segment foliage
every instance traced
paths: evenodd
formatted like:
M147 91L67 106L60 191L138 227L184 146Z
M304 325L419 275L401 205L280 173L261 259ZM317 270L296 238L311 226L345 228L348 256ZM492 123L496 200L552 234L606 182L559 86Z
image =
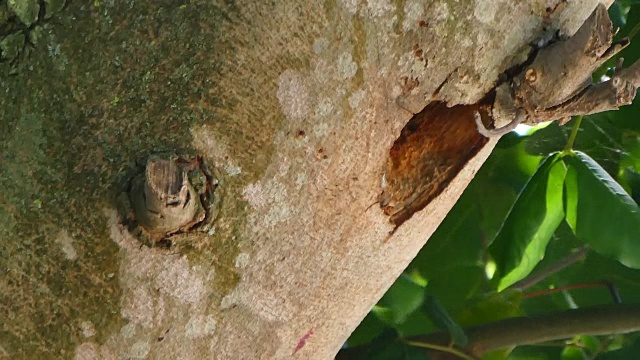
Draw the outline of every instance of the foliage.
M339 356L378 359L424 359L424 353L416 350L425 347L432 353L444 353L452 358L473 358L455 349L464 349L467 340L463 328L527 315L548 314L568 309L585 308L622 301L628 304L640 304L640 155L640 101L637 97L635 103L618 111L575 119L564 127L552 123L545 127L532 129L524 134L511 133L503 137L492 154L444 221L412 263L353 334ZM574 337L553 343L514 347L484 354L483 359L627 359L640 357L640 337L637 333L600 336L579 336L579 331ZM617 37L634 37L640 28L640 0L615 1L610 11L615 26L622 27ZM443 349L434 344L411 341L413 336L441 331L448 335L451 343ZM631 45L620 54L630 64L640 57L640 42L637 35ZM593 76L611 75L616 59Z

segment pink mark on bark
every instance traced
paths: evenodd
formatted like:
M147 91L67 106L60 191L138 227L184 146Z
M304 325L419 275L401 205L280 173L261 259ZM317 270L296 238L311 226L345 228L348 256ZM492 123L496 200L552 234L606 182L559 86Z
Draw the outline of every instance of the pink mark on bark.
M295 354L305 346L307 341L313 334L313 328L311 328L307 333L302 336L298 342L294 351L293 354Z

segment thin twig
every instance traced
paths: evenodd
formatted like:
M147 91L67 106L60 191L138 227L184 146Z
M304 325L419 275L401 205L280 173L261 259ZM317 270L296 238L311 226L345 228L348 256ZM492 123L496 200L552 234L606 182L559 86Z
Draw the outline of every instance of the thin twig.
M580 248L576 251L555 263L540 271L527 277L511 286L513 288L521 290L525 290L537 284L550 276L555 274L573 264L585 259L589 249L585 246ZM579 124L573 128L579 127Z
M543 290L529 293L523 295L523 299L537 297L542 295L546 295L571 290L586 288L595 287L597 286L608 287L610 283L606 281L597 281L599 282L594 282L574 284L564 286L556 288L548 289Z
M468 360L476 360L476 358L472 356L468 355L461 351L453 347L448 346L444 346L417 341L409 341L409 340L404 342L408 344L408 345L434 350L451 354L461 359Z

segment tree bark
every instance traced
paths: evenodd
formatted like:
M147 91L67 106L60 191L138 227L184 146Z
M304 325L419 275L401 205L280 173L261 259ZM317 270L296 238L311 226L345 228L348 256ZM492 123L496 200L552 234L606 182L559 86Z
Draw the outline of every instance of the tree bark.
M119 358L324 359L333 357L356 326L429 238L495 145L494 138L466 158L453 155L459 166L439 186L423 209L414 209L405 222L393 224L380 206L391 147L411 118L433 100L453 105L478 103L506 69L525 60L532 43L548 25L568 34L575 31L595 7L596 1L571 2L548 17L558 1L396 1L248 2L168 1L150 2L73 2L53 17L39 20L32 27L11 27L29 41L14 58L0 63L0 150L0 356L11 358L115 359ZM177 237L170 248L149 245L124 227L116 206L138 160L156 152L188 149L202 156L216 176L220 211L211 227ZM442 142L456 142L457 127L473 127L473 116L452 123Z

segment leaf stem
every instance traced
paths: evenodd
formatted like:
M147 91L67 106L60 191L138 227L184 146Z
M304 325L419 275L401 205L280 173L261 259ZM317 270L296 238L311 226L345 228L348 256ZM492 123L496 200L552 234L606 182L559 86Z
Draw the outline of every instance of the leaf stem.
M574 143L578 133L583 117L584 116L581 115L577 116L570 136L564 149L563 150L563 155L572 152L573 150Z
M416 341L404 340L408 345L418 347L439 351L448 353L458 357L465 360L475 360L477 359L463 352L452 347L433 344L420 341Z

